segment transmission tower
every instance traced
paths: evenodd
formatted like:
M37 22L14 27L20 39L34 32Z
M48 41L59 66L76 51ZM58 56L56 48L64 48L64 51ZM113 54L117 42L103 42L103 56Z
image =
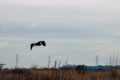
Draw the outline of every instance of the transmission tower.
M98 66L98 55L96 55L96 66Z
M15 68L18 68L18 55L16 53L16 63Z

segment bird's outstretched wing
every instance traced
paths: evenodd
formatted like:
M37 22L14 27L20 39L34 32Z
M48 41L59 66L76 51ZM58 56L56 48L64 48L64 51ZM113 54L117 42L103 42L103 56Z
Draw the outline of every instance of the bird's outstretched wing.
M30 46L30 49L31 51L34 45L33 42Z
M33 47L36 46L42 46L40 45L46 46L46 42L44 41L38 41L40 42L30 44L30 49L31 51Z
M46 42L44 41L40 41L43 46L46 46Z

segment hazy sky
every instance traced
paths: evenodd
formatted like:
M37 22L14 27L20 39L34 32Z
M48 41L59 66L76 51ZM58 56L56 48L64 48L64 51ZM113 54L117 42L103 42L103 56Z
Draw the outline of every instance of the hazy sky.
M120 49L120 4L119 6L120 1L118 0L0 0L0 62L5 63L7 68L8 67L14 67L15 65L15 57L17 53L19 56L19 66L22 67L31 67L31 65L35 65L47 67L48 63L48 56L51 55L51 66L53 66L55 60L60 61L61 61L61 65L65 64L66 59L68 58L68 63L71 64L76 64L95 65L95 56L99 54L99 64L105 65L108 64L108 59L111 54L119 55ZM44 47L34 47L32 51L30 51L29 46L30 48L30 43L39 41L40 40L45 40L48 46Z

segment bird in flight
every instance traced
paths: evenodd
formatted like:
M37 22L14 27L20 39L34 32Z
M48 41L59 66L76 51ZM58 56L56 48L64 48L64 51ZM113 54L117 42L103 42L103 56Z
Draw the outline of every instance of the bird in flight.
M45 46L46 46L46 42L44 41L38 41L40 42L30 44L30 49L31 51L33 47L36 46L42 46L40 45Z

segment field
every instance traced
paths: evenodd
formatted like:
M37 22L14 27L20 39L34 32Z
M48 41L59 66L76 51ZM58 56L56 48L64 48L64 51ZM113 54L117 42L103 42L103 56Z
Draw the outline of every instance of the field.
M118 68L117 70L115 69L107 71L103 71L91 72L84 72L84 73L82 72L80 73L74 70L64 70L48 69L4 69L0 71L0 80L120 80L120 71Z

